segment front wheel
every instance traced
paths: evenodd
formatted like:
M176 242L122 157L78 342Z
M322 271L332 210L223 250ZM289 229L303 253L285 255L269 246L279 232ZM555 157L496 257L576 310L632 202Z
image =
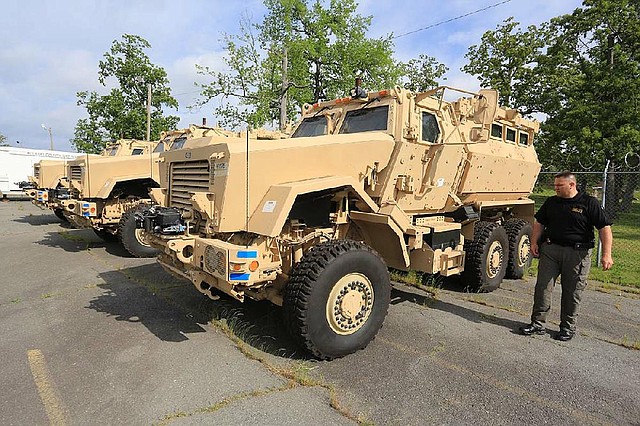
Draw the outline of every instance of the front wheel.
M285 288L283 307L285 322L292 336L313 355L321 359L331 359L347 355L365 347L374 339L386 316L390 300L391 285L388 271L385 263L375 251L363 243L349 240L342 240L323 243L310 249L292 271L289 282Z
M118 237L126 250L132 255L139 258L149 258L157 256L159 251L148 244L146 240L146 234L144 230L137 228L135 213L149 207L145 204L141 204L136 208L125 212L120 219L118 231Z
M69 221L66 216L65 218L64 211L64 210L59 208L53 209L54 215L64 223L69 223Z

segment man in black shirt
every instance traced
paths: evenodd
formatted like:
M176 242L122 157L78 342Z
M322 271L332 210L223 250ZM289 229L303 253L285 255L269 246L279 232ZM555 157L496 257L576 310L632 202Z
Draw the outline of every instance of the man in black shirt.
M554 188L557 195L548 198L535 215L531 244L531 252L534 257L539 257L538 271L532 315L530 324L519 329L523 335L544 334L545 330L543 324L550 309L552 292L557 278L561 276L562 291L560 332L556 336L556 340L567 341L574 337L577 311L591 264L591 252L594 245L594 227L598 229L600 240L602 244L602 257L601 262L603 270L609 270L613 264L611 252L612 242L611 222L599 204L597 199L577 190L575 175L569 172L563 172L555 175Z

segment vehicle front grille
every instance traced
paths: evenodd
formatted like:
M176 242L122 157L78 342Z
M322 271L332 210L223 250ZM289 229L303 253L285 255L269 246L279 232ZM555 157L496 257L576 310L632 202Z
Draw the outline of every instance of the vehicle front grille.
M208 246L205 248L204 259L204 267L205 271L217 276L226 280L227 278L227 270L226 266L227 264L226 251L217 248L213 246Z
M77 165L74 165L70 166L70 176L71 180L80 181L82 178L82 167Z
M195 192L208 191L209 187L209 164L208 160L200 160L196 161L171 163L169 203L171 207L191 207L191 195Z
M40 176L40 165L38 164L34 164L34 168L33 172L34 174L34 178L38 179Z

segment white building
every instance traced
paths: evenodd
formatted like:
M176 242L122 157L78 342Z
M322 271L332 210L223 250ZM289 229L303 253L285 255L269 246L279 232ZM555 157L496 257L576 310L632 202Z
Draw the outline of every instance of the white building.
M0 147L0 198L22 198L23 194L18 184L24 181L28 181L28 176L33 175L33 165L43 160L69 160L85 154L80 153L46 150L24 148L8 147Z

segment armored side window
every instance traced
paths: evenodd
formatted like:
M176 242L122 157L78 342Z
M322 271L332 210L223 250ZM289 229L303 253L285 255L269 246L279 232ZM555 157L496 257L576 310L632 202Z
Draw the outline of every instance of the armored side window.
M516 132L514 129L508 128L506 130L506 141L509 142L515 143L516 139Z
M502 125L494 123L493 122L491 129L491 137L496 138L502 139L503 132L503 128Z
M437 118L433 114L426 112L422 112L422 140L425 141L435 143L438 139L440 131L438 124Z
M156 153L164 152L164 142L162 141L160 141L155 148L153 152Z
M143 154L144 150L143 148L135 148L134 150L133 148L131 155L139 155Z
M519 144L524 146L528 145L529 140L529 136L528 134L524 132L520 132L519 139Z
M386 130L387 128L389 107L386 105L380 107L352 110L348 112L345 117L339 133L343 134L352 133L381 130Z
M327 134L327 120L325 116L321 115L315 117L305 118L296 129L292 135L291 138L302 137L311 137L316 136L323 135Z

